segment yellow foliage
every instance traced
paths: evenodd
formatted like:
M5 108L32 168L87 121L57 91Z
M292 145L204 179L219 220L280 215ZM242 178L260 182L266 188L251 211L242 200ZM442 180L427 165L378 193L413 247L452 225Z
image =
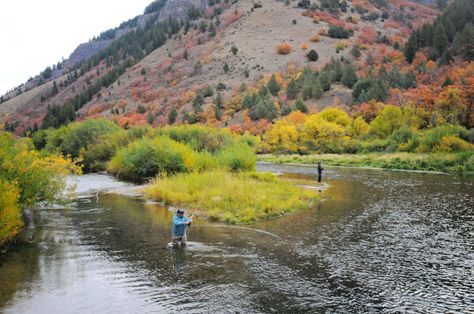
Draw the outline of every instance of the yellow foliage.
M299 209L309 208L314 200L318 198L317 192L300 188L269 173L239 173L235 174L223 171L214 171L203 173L179 174L172 177L163 177L145 191L147 197L173 205L191 208L197 208L200 214L214 221L223 221L229 223L243 222L247 223L276 216Z
M340 41L335 44L335 48L339 50L343 50L346 49L349 45L349 43L345 41Z
M320 22L320 18L318 16L314 16L313 18L313 22L317 24L321 23Z
M275 123L266 134L267 138L267 142L274 147L275 151L283 153L293 153L297 151L297 140L298 136L296 128L294 125L289 124L287 120L282 119Z
M329 122L332 122L344 127L346 129L347 129L351 126L352 122L352 120L346 112L342 110L341 109L328 107L321 111L318 115L321 118Z
M362 136L368 133L369 129L369 127L368 123L360 116L353 120L353 134L358 136Z
M304 44L300 44L302 45L300 46L302 50L307 50L308 49L308 45L306 43L302 43Z
M465 151L474 149L473 145L460 138L456 136L443 136L440 141L440 143L432 150L435 152L452 152Z
M21 212L21 210L18 206L19 195L19 191L17 185L15 184L8 183L0 179L0 244L14 237L23 226L23 222Z

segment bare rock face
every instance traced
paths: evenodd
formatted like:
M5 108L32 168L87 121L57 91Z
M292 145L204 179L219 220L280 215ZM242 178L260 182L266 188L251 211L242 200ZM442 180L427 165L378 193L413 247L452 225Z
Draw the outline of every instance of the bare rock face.
M114 39L109 39L111 40L90 41L79 45L70 56L67 61L66 67L71 67L82 61L92 57L92 56L108 46Z
M172 18L176 18L178 20L185 20L188 12L189 8L193 6L200 9L208 9L208 0L168 0L164 6L161 10L159 16L159 21L163 21L167 19L171 16Z

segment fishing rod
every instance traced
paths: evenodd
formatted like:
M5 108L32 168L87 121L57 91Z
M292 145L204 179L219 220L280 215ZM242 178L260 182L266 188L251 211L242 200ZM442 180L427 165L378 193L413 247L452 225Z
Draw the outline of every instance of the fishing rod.
M196 211L200 206L205 196L206 196L210 186L210 184L207 184L203 194L202 195L200 200L191 213L190 218L191 219L193 218L196 212ZM211 180L215 172L211 172L210 178Z

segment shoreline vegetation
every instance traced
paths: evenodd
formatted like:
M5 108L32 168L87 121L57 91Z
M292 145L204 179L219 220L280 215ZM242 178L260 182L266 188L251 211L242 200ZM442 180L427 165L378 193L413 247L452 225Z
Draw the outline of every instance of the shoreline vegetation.
M447 173L460 173L468 175L474 175L474 152L452 153L377 153L355 154L322 154L300 155L293 154L289 155L284 155L264 154L258 155L258 161L280 164L303 164L308 165L320 162L327 166L356 167L369 167L381 169L400 170L429 171Z
M145 189L146 197L163 202L167 205L180 206L192 209L196 209L196 213L212 222L224 222L232 224L241 223L249 223L283 215L297 210L310 208L319 197L316 191L302 188L282 179L271 173L243 172L235 173L219 170L202 173L179 174L171 177L159 178L150 186Z

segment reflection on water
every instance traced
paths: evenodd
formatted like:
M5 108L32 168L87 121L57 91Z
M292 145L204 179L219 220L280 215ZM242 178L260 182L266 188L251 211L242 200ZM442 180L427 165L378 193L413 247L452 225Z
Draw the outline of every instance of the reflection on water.
M474 308L474 180L442 175L329 168L323 175L330 188L321 192L324 201L314 209L242 228L212 227L201 221L195 221L188 233L189 243L185 249L169 249L171 212L155 203L146 202L139 198L106 193L79 198L69 209L44 211L38 220L34 243L21 244L0 261L0 310L9 313L100 313L123 312L131 313L188 311L193 312L366 312L382 310L388 312L466 312ZM260 170L280 172L298 184L309 185L314 177L316 168L260 164Z

